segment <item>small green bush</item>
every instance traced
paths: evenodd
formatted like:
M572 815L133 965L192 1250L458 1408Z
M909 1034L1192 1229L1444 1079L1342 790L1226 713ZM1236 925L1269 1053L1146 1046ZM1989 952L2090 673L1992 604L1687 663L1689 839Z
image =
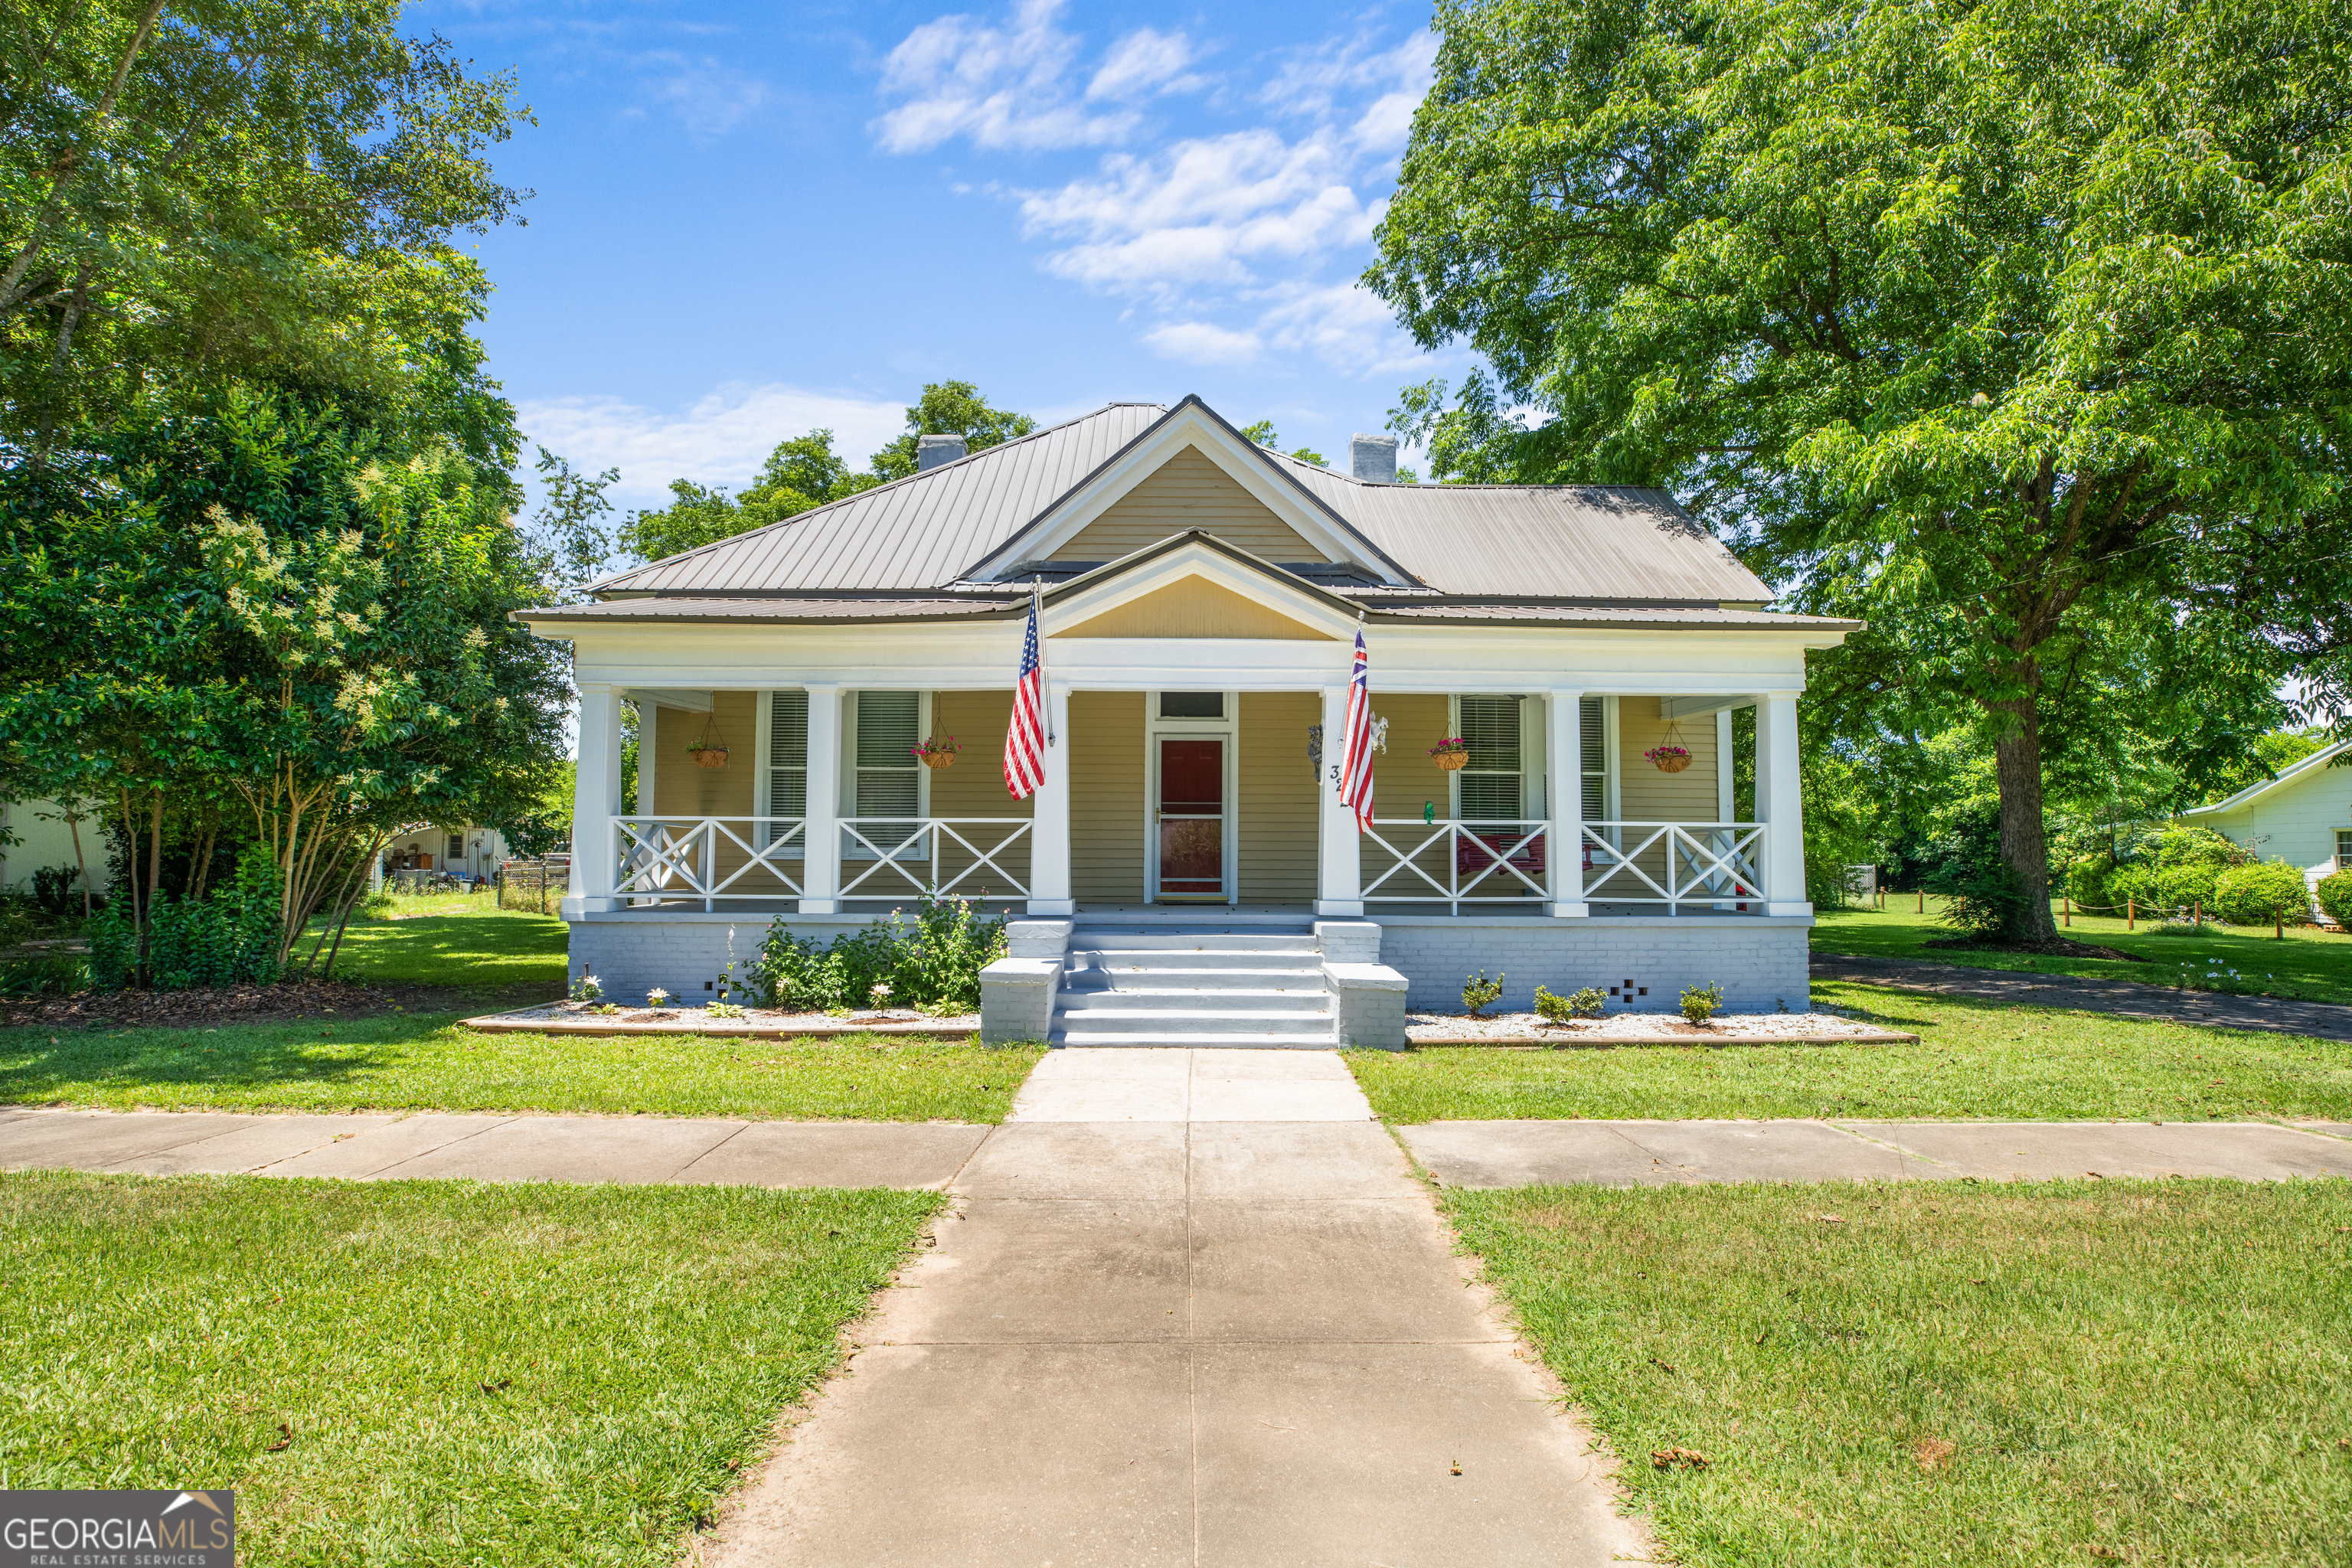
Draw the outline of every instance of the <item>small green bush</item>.
M2239 866L2223 872L2217 880L2211 908L2220 919L2235 925L2269 925L2279 921L2301 925L2309 920L2309 895L2302 869L2281 860Z
M1680 998L1681 1012L1687 1021L1695 1026L1706 1024L1722 1006L1724 998L1721 984L1712 983L1703 987L1696 986L1683 989Z
M1551 993L1540 983L1534 993L1534 1007L1538 1016L1549 1022L1561 1023L1578 1019L1601 1017L1605 1006L1605 994L1599 987L1586 986L1564 997Z
M2217 885L2222 874L2233 867L2252 863L2252 856L2221 834L2200 827L2173 826L2156 836L2155 897L2159 903L2185 912L2200 905L2210 909L2215 902Z
M888 985L890 1002L939 1013L970 1013L980 1005L980 971L1006 951L1005 920L980 916L968 900L926 894L911 921L897 911L856 931L845 933L822 951L810 940L793 937L783 919L773 923L757 958L749 963L743 992L758 996L766 1005L802 1010L829 1010L868 1005L876 984Z
M1474 1018L1478 1017L1483 1008L1495 1003L1502 994L1507 974L1500 972L1493 981L1486 980L1483 969L1465 980L1462 998L1466 1015Z
M2340 871L2320 879L2315 889L2317 901L2322 910L2339 925L2352 930L2352 871Z

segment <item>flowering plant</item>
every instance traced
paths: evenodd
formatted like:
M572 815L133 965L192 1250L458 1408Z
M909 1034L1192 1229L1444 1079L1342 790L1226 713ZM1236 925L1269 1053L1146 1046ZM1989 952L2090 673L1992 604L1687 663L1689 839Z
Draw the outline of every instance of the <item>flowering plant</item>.
M1437 756L1468 752L1469 746L1467 740L1461 737L1450 737L1427 749L1427 755Z
M936 738L928 738L910 749L911 753L919 758L943 755L953 755L959 752L961 748L954 737L950 735L943 740Z
M571 984L569 999L579 1002L597 1002L603 998L603 984L593 973L583 969L583 973Z
M1669 759L1688 760L1691 754L1686 748L1678 745L1665 744L1652 748L1644 752L1643 756L1654 763Z
M887 984L877 983L869 987L869 1004L877 1007L886 1005L889 997L892 994L892 987Z
M671 994L662 988L656 986L646 993L646 1004L649 1007L659 1008L665 1005L671 998Z

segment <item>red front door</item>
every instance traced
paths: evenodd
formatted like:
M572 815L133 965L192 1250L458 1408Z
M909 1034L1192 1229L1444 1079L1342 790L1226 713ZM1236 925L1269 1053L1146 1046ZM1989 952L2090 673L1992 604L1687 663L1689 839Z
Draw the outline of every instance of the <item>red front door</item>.
M1224 815L1224 742L1221 739L1163 739L1160 741L1159 795L1156 810L1158 839L1158 899L1186 900L1225 898L1223 840Z

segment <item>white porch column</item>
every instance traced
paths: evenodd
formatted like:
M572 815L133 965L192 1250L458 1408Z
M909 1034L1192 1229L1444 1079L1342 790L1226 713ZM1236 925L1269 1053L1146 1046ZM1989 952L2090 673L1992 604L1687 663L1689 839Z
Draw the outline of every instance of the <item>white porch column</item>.
M1547 697L1546 732L1547 739L1546 780L1550 821L1546 858L1549 914L1559 918L1589 918L1590 907L1584 899L1582 843L1581 690L1552 690Z
M1736 751L1733 709L1719 709L1715 716L1717 786L1717 821L1723 823L1736 822L1736 792L1735 787ZM1737 831L1719 831L1711 836L1711 847L1716 854L1724 853L1737 838ZM1731 912L1737 910L1737 900L1717 900L1710 906L1718 912ZM1723 880L1717 879L1718 891L1727 884Z
M840 913L842 837L839 826L842 764L844 690L836 684L812 684L806 687L807 710L803 877L799 913L828 915Z
M1067 917L1075 914L1070 849L1072 793L1070 769L1075 751L1068 722L1068 688L1047 680L1048 731L1055 738L1046 750L1045 779L1033 796L1028 913L1035 917Z
M1764 913L1770 915L1810 915L1812 911L1805 894L1798 723L1795 694L1766 694L1757 697L1756 818L1767 826L1764 863Z
M1314 911L1319 916L1360 917L1366 912L1361 895L1361 854L1359 831L1352 813L1340 796L1332 771L1344 758L1349 684L1327 685L1322 691L1322 770L1317 781L1319 802L1318 893Z
M614 896L615 854L612 819L619 812L622 773L621 692L617 687L605 683L580 683L579 742L568 893L562 905L566 919L617 909L621 901Z

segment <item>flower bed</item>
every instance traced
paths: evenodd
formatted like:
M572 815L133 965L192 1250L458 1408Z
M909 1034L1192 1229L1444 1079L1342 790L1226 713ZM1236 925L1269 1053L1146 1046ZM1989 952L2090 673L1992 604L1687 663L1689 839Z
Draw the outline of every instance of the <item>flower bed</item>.
M838 1013L745 1007L739 1016L716 1017L704 1006L626 1007L607 1013L594 1004L567 1001L464 1020L467 1026L488 1032L528 1031L555 1034L680 1034L773 1037L866 1034L960 1038L977 1033L982 1022L978 1015L932 1016L913 1008L886 1008Z

